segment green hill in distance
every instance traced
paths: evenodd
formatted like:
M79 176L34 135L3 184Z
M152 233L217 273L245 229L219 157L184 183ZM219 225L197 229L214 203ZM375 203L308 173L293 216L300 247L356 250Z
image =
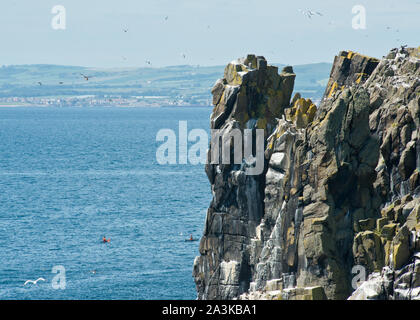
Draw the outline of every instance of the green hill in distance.
M158 106L167 105L190 105L207 106L211 105L211 95L210 91L216 80L223 76L224 66L199 66L183 65L158 68L111 68L107 69L72 66L48 65L13 65L0 67L0 105L57 105L61 106L84 105ZM294 66L296 77L295 91L299 92L304 96L316 101L322 98L331 68L331 63L317 63L311 64ZM280 68L285 65L274 64Z

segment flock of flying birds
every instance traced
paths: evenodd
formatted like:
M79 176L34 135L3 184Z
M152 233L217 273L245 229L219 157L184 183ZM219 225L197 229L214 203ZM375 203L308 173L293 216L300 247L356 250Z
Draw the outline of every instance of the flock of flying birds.
M91 77L92 79L92 76L88 76L81 73L80 74L87 82ZM40 81L39 81L36 83L40 86L41 86L44 84ZM59 84L62 85L65 83L62 81L60 81Z
M318 11L308 10L298 9L299 12L307 18L310 19L317 16L322 17L324 16L324 14ZM80 73L80 75L85 79L83 80L90 81L88 80L94 76L90 76ZM145 60L145 64L149 66L151 66L153 61L149 60ZM126 27L121 30L125 33L129 33L129 29ZM181 57L186 60L187 56L185 53L181 53ZM40 80L36 83L40 86L44 85L43 84ZM168 22L169 16L165 16L164 19L165 23L167 20ZM391 30L391 27L387 26L385 30ZM329 25L333 25L334 23L335 22L331 21L330 20ZM124 56L122 58L125 62L128 59ZM61 81L60 80L59 84L62 85L65 83ZM397 30L396 28L395 32L399 32L398 28ZM208 25L207 28L210 29L210 25ZM369 37L366 34L365 37ZM401 39L397 39L398 42Z
M90 81L88 80L94 77L92 76L91 76L80 73L80 75L85 79L83 80ZM152 64L153 63L149 60L145 60L145 64L151 66ZM126 27L121 30L125 33L128 33L129 31L130 30ZM186 59L187 55L185 53L181 53L181 57L184 59ZM42 86L44 84L40 81L39 81L36 83L40 86ZM168 21L169 17L170 16L165 16L164 19L164 21ZM65 84L64 83L62 80L58 83L61 85ZM123 55L123 60L125 61L128 59L124 56ZM211 26L207 26L208 30L210 27Z

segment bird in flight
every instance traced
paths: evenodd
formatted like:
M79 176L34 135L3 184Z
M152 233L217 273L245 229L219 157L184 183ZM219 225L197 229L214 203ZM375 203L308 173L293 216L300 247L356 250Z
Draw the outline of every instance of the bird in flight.
M165 18L165 21L167 21L169 17L167 16L165 16L164 20Z
M65 82L59 82L60 86L61 85Z
M147 60L146 61L145 60L146 64L151 65L151 61Z
M41 86L42 86L42 82L36 82Z
M185 59L186 58L186 54L184 53L182 53L181 56Z
M127 27L126 29L123 29L123 32L127 33L128 31Z
M297 10L306 16L310 19L313 18L311 17L315 15L322 16L323 16L323 14L317 11L305 10L299 9Z
M24 284L24 286L28 284L28 283L32 283L32 284L36 285L38 281L45 281L45 279L41 277L39 278L38 279L34 281L35 280L27 280Z
M81 74L87 82L89 79L90 77L91 79L91 76L87 76L81 73Z

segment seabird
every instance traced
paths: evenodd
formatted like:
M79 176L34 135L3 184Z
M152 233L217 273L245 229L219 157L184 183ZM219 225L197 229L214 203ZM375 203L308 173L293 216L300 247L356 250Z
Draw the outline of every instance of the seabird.
M305 15L310 19L316 14L316 15L323 16L323 14L317 11L306 10L298 9L298 11Z
M323 16L323 14L317 11L313 12L314 11L308 11L313 15L315 15L316 14L320 16Z
M34 281L35 280L27 280L24 284L24 286L28 284L28 283L32 283L32 284L36 285L38 281L45 281L45 279L41 277L39 278L38 279Z

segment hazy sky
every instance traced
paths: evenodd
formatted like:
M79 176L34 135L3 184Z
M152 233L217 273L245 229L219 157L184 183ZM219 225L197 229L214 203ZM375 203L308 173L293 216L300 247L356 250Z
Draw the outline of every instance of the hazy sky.
M380 58L392 48L401 45L420 46L420 0L368 0L348 1L326 0L231 0L227 1L217 0L7 0L0 0L0 65L21 64L57 64L102 67L146 67L145 61L150 60L153 66L161 66L185 64L223 65L232 60L250 53L262 54L271 62L290 64L300 64L318 62L330 62L340 50L353 50ZM50 10L56 5L63 5L66 10L66 30L55 30L50 26L53 15ZM352 8L356 5L363 5L366 9L366 30L356 30L352 29ZM318 11L324 16L315 15L310 20L298 9Z

